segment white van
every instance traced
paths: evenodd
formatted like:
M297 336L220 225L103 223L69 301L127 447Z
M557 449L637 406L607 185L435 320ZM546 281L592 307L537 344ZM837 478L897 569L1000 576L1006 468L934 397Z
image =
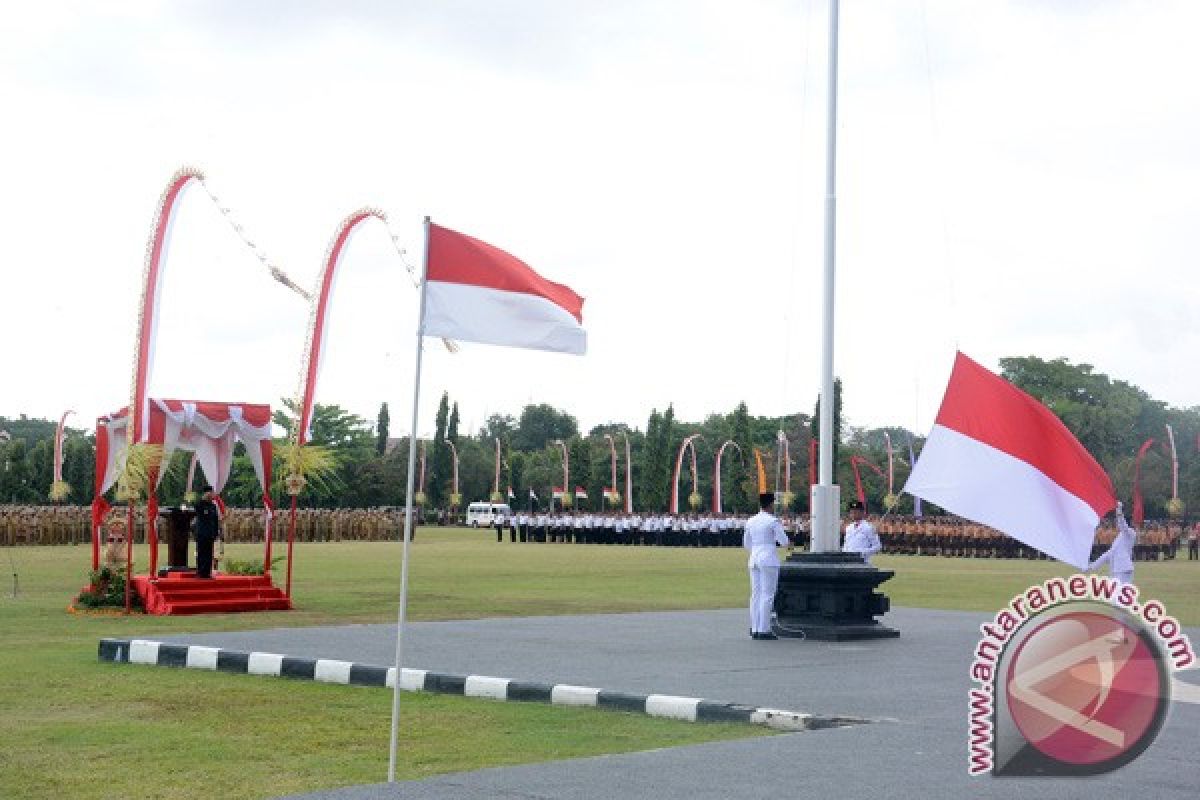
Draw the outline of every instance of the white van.
M496 518L501 516L508 517L513 514L508 504L499 504L487 502L475 502L468 505L466 513L466 525L473 528L493 526Z

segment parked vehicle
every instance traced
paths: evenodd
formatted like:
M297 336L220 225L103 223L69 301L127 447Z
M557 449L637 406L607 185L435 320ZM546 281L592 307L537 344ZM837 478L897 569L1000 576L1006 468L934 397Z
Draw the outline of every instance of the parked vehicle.
M486 502L474 502L468 505L466 513L466 525L473 528L484 527L489 527L493 525L497 517L507 517L512 515L511 508L506 504L501 504Z

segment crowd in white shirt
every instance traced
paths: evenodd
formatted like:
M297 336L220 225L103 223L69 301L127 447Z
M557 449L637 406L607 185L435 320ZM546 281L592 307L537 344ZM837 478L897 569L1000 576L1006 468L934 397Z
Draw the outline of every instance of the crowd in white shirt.
M493 526L502 534L507 531L511 542L531 542L696 547L740 547L748 516L741 514L715 514L619 513L557 512L519 512L497 519ZM784 519L785 528L795 544L807 543L808 529L806 521L793 517Z

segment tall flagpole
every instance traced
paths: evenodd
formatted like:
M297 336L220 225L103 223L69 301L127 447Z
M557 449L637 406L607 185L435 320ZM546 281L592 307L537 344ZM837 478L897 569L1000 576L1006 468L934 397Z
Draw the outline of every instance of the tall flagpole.
M389 753L388 783L395 782L402 666L402 644L407 602L409 551L413 522L413 500L416 454L416 443L423 349L424 315L429 254L430 217L424 217L425 246L421 278L419 309L416 337L416 358L407 482L406 508L402 549L402 572L397 624L393 696Z
M824 231L824 280L821 401L819 424L819 484L812 488L812 551L817 553L838 551L838 525L840 514L840 488L833 483L833 457L834 447L833 418L835 401L833 360L834 330L836 201L836 129L839 1L830 0L826 184Z

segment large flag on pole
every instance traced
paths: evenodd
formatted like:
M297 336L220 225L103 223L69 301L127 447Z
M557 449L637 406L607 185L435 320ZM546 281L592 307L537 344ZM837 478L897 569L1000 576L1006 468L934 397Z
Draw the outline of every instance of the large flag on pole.
M960 516L991 526L1057 559L1086 570L1098 522L1116 503L1109 476L1055 415L1040 402L959 352L934 426L906 484L905 490Z
M402 553L401 583L396 640L395 675L401 675L408 586L408 547L412 534L417 418L420 396L423 336L439 336L450 339L579 354L586 351L586 335L582 326L582 298L568 287L548 281L512 255L479 240L432 224L426 217L426 244L416 348L405 526ZM388 782L395 782L398 745L400 679L394 683L388 776ZM514 497L510 486L507 496Z
M424 327L424 334L458 340L570 353L582 355L586 350L586 334L582 326L582 307L585 300L568 287L543 278L526 264L508 253L482 241L430 223L429 230Z

